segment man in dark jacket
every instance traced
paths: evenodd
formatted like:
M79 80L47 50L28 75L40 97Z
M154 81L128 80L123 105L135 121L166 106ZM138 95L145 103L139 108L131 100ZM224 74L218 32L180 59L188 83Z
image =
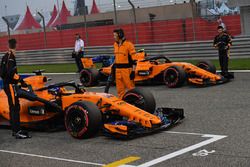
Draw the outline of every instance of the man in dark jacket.
M16 137L16 139L23 139L32 137L28 134L28 132L21 130L20 125L20 106L19 101L16 90L18 83L20 83L22 87L27 87L27 85L21 78L18 74L17 71L16 61L15 57L16 47L16 43L17 43L15 39L10 39L9 42L9 49L3 57L2 59L1 66L2 73L1 76L3 80L3 87L6 94L8 98L9 109L10 113L10 122L12 129L12 136Z
M231 37L227 34L225 33L223 28L222 26L218 26L218 33L219 33L216 37L215 35L213 46L218 49L219 56L219 60L221 69L221 74L226 77L229 75L228 70L229 53L230 47L232 44Z

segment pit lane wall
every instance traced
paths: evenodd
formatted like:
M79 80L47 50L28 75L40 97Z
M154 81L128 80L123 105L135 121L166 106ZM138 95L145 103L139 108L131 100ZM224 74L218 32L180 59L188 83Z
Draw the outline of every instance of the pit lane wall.
M51 30L46 30L46 41L44 38L44 34L42 29L38 29L24 30L22 32L16 31L11 31L11 38L16 38L18 43L17 50L32 50L47 49L66 48L74 46L75 38L75 34L78 33L80 34L85 42L86 46L105 46L112 45L114 41L113 36L113 30L117 28L117 26L124 29L126 38L134 43L141 44L153 44L175 42L200 41L212 40L217 32L217 28L218 24L216 18L210 19L200 18L190 18L171 20L154 20L141 23L134 24L130 23L118 25L107 25L91 27L86 27L86 33L84 27L59 30L55 29ZM240 15L231 15L227 16L223 16L222 19L226 25L227 29L231 35L236 36L241 34L241 30ZM7 33L2 36L0 32L0 52L6 50L8 46L8 37Z
M150 56L168 56L171 60L175 60L196 59L217 59L217 50L213 48L212 39L207 41L183 42L162 43L144 44L136 45L136 49L145 49L145 52ZM55 64L74 63L74 59L72 59L71 54L74 48L59 48L57 49L36 50L22 51L17 51L17 63L20 65L50 64ZM233 45L230 54L231 58L250 58L250 36L244 36L240 37L236 37L233 41ZM106 55L113 56L113 46L96 46L94 47L85 47L85 53L86 57L93 57L102 55ZM4 52L0 53L1 58Z

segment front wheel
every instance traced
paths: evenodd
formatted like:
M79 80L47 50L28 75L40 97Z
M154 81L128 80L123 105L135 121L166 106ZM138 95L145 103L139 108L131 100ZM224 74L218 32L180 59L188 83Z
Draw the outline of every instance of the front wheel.
M102 124L102 116L100 111L94 103L85 101L79 101L74 103L67 108L65 112L65 117L64 121L65 123L65 127L72 137L80 139L84 138L88 138L91 137L97 133L100 128Z
M163 79L166 85L170 88L174 88L182 86L186 81L187 79L187 75L183 68L178 66L172 66L168 68L164 71Z
M210 72L214 74L216 73L216 68L214 64L210 61L206 60L203 60L203 61L198 62L196 66L200 68Z
M147 91L143 89L140 89L137 88L130 90L126 92L127 93L123 96L123 100L130 104L134 105L135 106L152 114L154 113L156 106L155 100L154 97L151 92Z

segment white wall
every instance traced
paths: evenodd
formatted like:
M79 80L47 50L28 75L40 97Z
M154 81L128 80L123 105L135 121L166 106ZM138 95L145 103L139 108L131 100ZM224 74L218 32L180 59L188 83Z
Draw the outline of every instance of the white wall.
M250 35L250 6L243 6L245 7L240 7L241 16L242 32L243 35Z

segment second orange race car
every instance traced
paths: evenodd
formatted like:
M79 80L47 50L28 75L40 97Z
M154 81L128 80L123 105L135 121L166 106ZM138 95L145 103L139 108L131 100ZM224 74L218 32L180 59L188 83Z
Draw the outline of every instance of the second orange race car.
M196 66L190 63L182 62L174 62L170 61L167 57L162 56L154 57L149 58L145 56L145 52L141 52L136 55L137 60L135 73L136 75L134 79L135 83L165 83L168 87L172 88L179 87L187 83L202 86L219 84L227 82L234 77L232 72L227 78L221 75L216 73L216 68L210 61L206 60L198 62ZM94 64L91 58L83 58L82 62L84 67L80 74L80 81L86 86L93 86L97 85L101 81L107 81L108 76L112 73L111 66L107 67L102 67L100 70L96 69Z

